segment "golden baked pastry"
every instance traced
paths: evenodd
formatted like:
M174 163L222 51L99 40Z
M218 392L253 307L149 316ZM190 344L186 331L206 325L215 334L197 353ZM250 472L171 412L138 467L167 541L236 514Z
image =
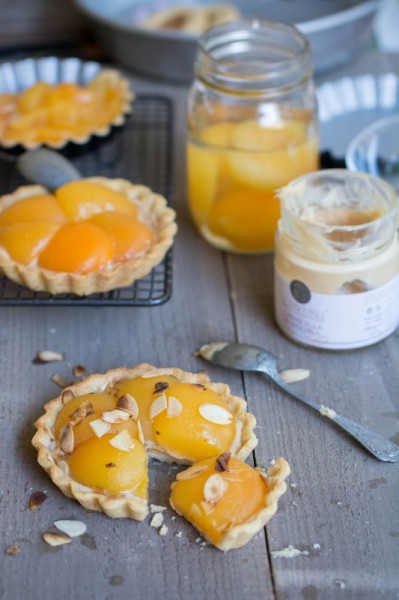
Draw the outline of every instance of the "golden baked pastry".
M51 194L43 187L35 185L19 187L14 193L0 197L0 271L12 280L33 290L53 293L73 293L81 296L131 285L134 281L147 275L153 267L159 264L172 244L176 231L175 212L167 206L165 198L152 192L149 188L121 179L109 179L102 177L94 177L66 183Z
M111 126L118 126L124 123L126 114L130 112L134 95L130 88L129 82L114 69L103 69L87 85L83 86L70 82L51 84L40 80L17 94L9 93L0 94L0 144L7 148L19 145L29 149L44 145L54 148L61 148L69 142L80 144L86 143L92 135L104 136L109 133Z
M275 514L279 497L286 491L285 479L290 473L289 464L282 458L277 459L267 472L253 468L244 462L225 453L217 457L206 458L178 474L176 480L172 485L170 503L173 509L192 523L207 540L221 550L225 551L243 546L259 531L263 528L270 518Z
M158 369L148 364L141 364L131 369L114 369L105 374L95 374L78 383L65 388L60 396L45 405L45 414L34 423L37 430L32 442L38 453L38 461L65 495L74 498L86 508L103 512L112 517L126 517L141 520L147 515L147 455L165 461L188 464L227 452L243 460L249 455L258 442L254 433L255 419L246 409L246 401L231 394L228 385L211 382L205 373L194 374L175 368Z
M147 29L164 30L168 30L185 33L198 34L202 33L211 27L238 19L240 14L237 8L230 4L212 4L204 6L173 6L153 13L147 19L139 24Z

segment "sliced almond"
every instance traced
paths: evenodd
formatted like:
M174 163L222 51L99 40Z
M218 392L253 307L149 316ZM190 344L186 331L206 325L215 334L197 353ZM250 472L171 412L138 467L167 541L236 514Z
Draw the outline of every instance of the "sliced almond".
M133 449L135 445L134 441L127 430L125 429L109 440L110 445L120 450L128 452Z
M121 410L125 411L131 414L134 420L137 420L139 414L139 410L137 402L135 398L129 394L125 394L118 398L117 404L117 408Z
M306 379L310 376L310 370L306 369L290 369L279 372L281 379L286 383L292 383L300 381Z
M215 470L220 472L229 471L229 469L228 464L231 457L231 452L225 452L218 456L215 463Z
M81 408L85 410L85 416L89 416L93 414L94 414L94 408L92 404L90 402L86 401L81 404Z
M168 417L172 418L178 416L182 411L182 405L180 401L176 398L173 396L169 396L168 400L167 413L166 412L167 416Z
M233 415L228 411L222 407L218 405L210 403L204 403L199 406L199 412L202 417L206 420L212 423L222 425L229 425L232 421Z
M61 450L67 454L72 453L74 448L74 433L71 424L68 423L62 427L60 434L60 446Z
M84 534L88 528L84 522L77 520L58 520L54 522L55 527L67 535L71 538L77 537Z
M167 400L166 395L163 393L151 403L149 411L149 415L150 419L152 419L162 412L163 410L167 409Z
M102 419L108 423L112 423L113 424L128 420L129 419L131 415L127 412L123 410L117 409L116 409L108 411L104 411L101 416Z
M207 470L208 470L208 465L200 465L198 466L193 466L177 474L176 479L180 481L184 480L188 480L196 477Z
M63 388L67 386L67 384L65 380L59 375L58 374L54 374L51 378L56 384Z
M160 381L158 382L156 382L155 385L153 394L157 394L163 392L167 390L169 386L169 383Z
M45 542L51 546L57 546L65 544L70 543L72 542L71 538L67 537L67 536L55 533L50 532L46 532L42 534L42 536Z
M73 420L82 418L86 416L86 412L85 407L80 406L70 415L70 419L72 419Z
M63 354L49 350L42 350L44 351L39 351L36 356L36 362L45 363L58 361L62 361L64 357L63 358Z
M61 398L63 405L64 405L68 404L71 400L75 398L75 396L72 390L68 389L67 389L62 392Z
M41 491L37 491L32 493L29 499L28 505L30 510L37 510L43 503L47 498L47 494Z
M97 419L90 422L89 421L89 425L92 430L98 439L99 438L100 438L111 430L111 424L106 422L101 419Z
M204 496L205 501L213 504L220 500L223 496L228 486L227 482L224 479L220 474L214 473L205 482L203 490Z
M86 368L82 365L75 365L73 368L72 372L74 377L79 377L83 376L86 372Z
M19 545L17 544L13 544L5 549L5 554L10 555L15 555L20 553L21 551L21 549Z

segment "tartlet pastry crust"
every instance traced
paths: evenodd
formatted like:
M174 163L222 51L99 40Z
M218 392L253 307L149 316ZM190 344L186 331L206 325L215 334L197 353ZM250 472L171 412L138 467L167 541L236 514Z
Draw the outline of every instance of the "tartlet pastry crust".
M87 133L82 135L65 134L59 141L33 142L22 141L18 139L4 139L0 127L0 145L9 149L18 146L27 149L33 149L44 145L51 148L58 149L64 148L70 142L80 145L86 144L90 140L92 136L106 137L113 126L120 126L124 124L126 120L126 115L132 112L132 103L134 99L134 94L131 89L129 81L125 78L115 69L102 69L94 78L96 85L102 86L117 92L120 99L120 112L106 125L101 127L97 126Z
M154 267L160 263L171 246L177 230L175 219L175 211L167 206L167 202L164 197L151 191L148 187L130 182L124 179L110 179L103 177L91 177L84 180L100 184L123 194L138 208L138 217L154 231L156 238L155 242L145 253L123 262L116 263L105 269L84 274L78 274L53 271L33 265L23 265L12 260L4 248L0 247L0 273L4 273L8 278L35 291L44 291L52 294L65 293L73 293L80 296L88 295L92 293L109 291L116 288L130 286L134 281L147 275ZM0 197L0 212L12 204L34 195L48 193L47 189L39 185L28 185L19 188L11 194Z
M110 496L102 490L94 490L80 484L72 479L69 473L68 464L60 452L59 443L55 440L54 429L59 412L72 398L93 392L103 392L118 395L118 390L125 381L137 377L171 375L183 382L202 384L214 391L226 400L237 421L241 422L241 441L233 454L244 461L256 445L257 439L253 431L256 423L254 416L246 411L246 402L242 398L232 395L228 386L222 383L212 383L205 373L192 374L177 368L157 368L145 362L130 369L124 368L113 369L104 374L94 374L79 382L66 387L59 396L44 405L45 412L34 424L37 431L32 440L32 444L38 452L38 461L58 488L67 496L75 499L85 508L102 512L113 518L124 517L142 521L148 513L147 502L136 496L131 492L124 492ZM192 462L182 458L177 459L161 449L152 447L147 449L148 455L164 461L189 464ZM69 390L74 394L65 394Z

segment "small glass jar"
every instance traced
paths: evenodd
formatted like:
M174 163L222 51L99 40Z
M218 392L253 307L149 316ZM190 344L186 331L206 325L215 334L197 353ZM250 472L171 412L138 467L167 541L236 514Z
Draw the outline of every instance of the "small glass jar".
M357 348L370 345L390 335L399 324L399 241L397 228L398 200L392 187L379 178L372 175L351 172L343 169L333 169L310 174L299 178L280 190L281 216L276 235L275 262L275 314L278 325L290 339L311 347L339 350Z
M293 26L269 20L242 20L211 28L200 38L196 64L196 76L188 96L188 132L187 149L188 193L191 215L202 236L212 244L224 250L242 253L262 253L274 248L274 233L281 209L274 191L300 175L318 169L318 138L317 107L312 74L311 54L306 38Z

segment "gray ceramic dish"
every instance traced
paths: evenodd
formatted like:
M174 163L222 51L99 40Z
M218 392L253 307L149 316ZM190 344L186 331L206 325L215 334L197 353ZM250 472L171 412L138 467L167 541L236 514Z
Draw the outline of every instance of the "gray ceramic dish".
M173 31L150 31L139 26L140 21L155 10L175 5L202 4L220 3L224 0L190 0L185 2L177 0L83 0L74 0L76 5L88 19L104 49L112 59L129 68L149 76L184 82L192 80L196 49L197 36ZM230 2L238 8L243 16L274 19L295 24L309 39L313 54L314 70L319 73L348 62L370 42L373 17L379 4L379 0L325 0L318 2L311 0L244 0L236 0Z

